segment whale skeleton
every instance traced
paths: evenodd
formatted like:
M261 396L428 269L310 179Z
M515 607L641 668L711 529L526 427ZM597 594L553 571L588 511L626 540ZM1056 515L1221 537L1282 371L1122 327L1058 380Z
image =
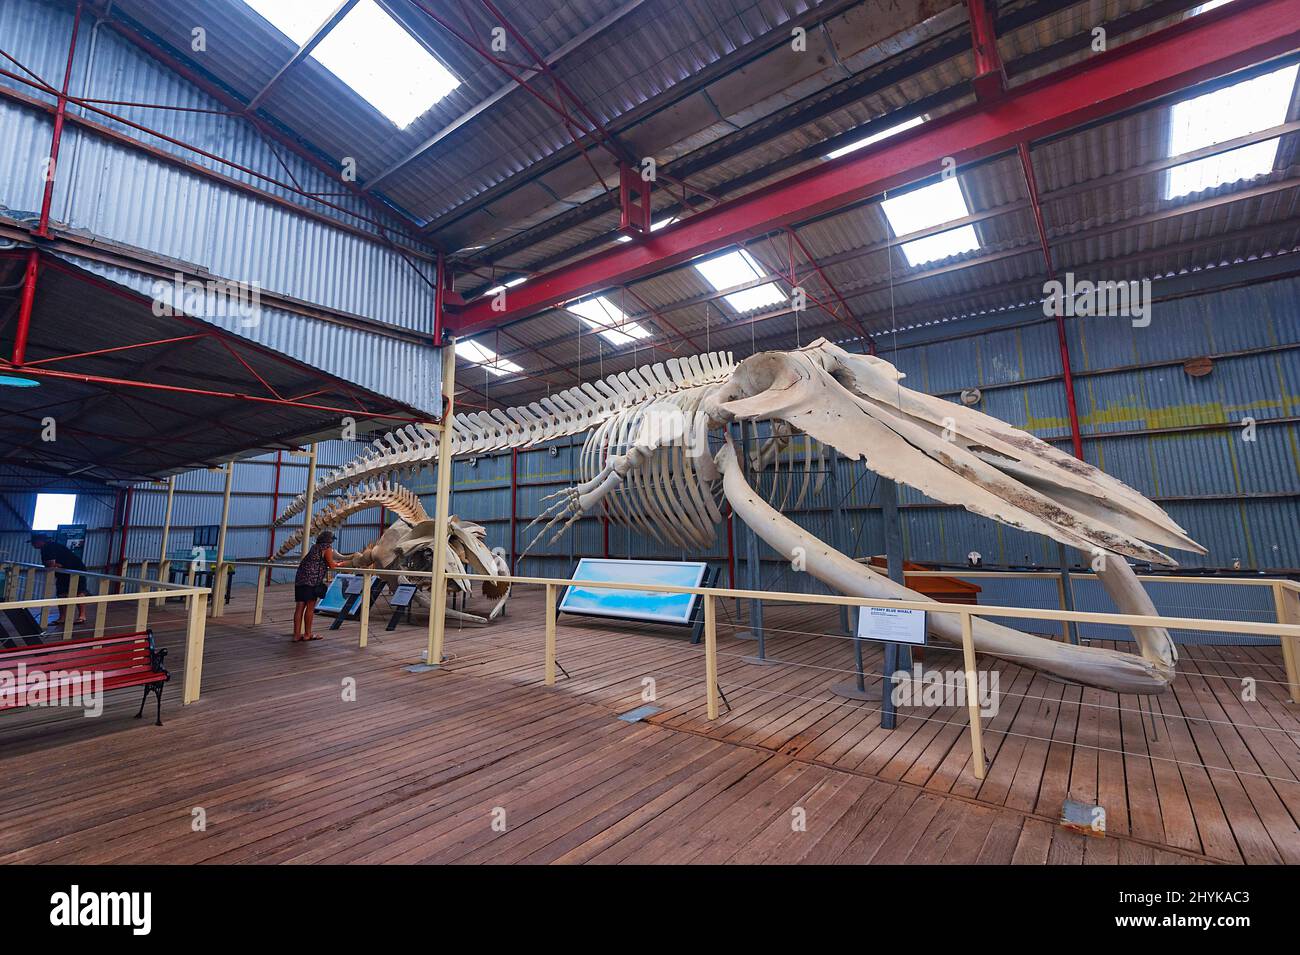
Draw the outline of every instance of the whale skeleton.
M455 415L451 423L451 454L465 456L533 446L558 438L586 433L576 464L581 481L544 499L546 505L530 526L541 525L524 553L547 536L552 542L584 515L599 510L611 521L678 548L708 547L727 507L778 553L802 556L804 570L841 594L869 598L927 599L837 551L780 513L788 506L798 507L821 487L823 449L830 447L890 480L913 487L935 500L1071 546L1085 554L1120 612L1156 616L1154 605L1125 559L1176 567L1161 547L1205 553L1161 508L1117 479L992 416L906 388L903 374L882 358L852 353L821 339L797 350L762 352L736 364L729 353L713 353L644 366L571 388L523 406ZM1139 653L1072 645L975 618L972 631L976 650L1088 686L1133 693L1160 693L1176 676L1177 651L1165 628L1132 627ZM339 526L347 516L381 501L399 515L399 537L429 543L423 506L398 481L437 462L439 433L409 425L387 434L349 463L321 477L313 493L317 500L341 488L348 492L313 517L312 528ZM465 543L475 532L455 529L449 535L449 587L454 571L509 575L501 555ZM927 628L940 641L960 643L960 622L954 614L930 613ZM769 427L743 464L731 436L732 427L756 429L761 421ZM389 560L401 547L376 541L371 559ZM277 524L303 512L306 491L285 508ZM761 493L750 484L746 471L770 477ZM502 584L491 589L499 598L494 617L505 601Z

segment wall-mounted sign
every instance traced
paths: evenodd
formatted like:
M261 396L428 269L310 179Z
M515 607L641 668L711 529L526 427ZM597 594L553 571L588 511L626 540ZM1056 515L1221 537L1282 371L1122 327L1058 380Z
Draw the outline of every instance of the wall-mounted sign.
M921 610L886 607L860 607L858 615L857 636L862 639L921 646L927 644L926 612Z

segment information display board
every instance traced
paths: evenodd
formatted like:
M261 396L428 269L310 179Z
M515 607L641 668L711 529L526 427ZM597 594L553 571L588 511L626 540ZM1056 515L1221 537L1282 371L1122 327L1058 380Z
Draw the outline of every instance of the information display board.
M927 644L926 612L922 610L886 607L859 607L857 634L858 638L890 643L923 646Z
M568 586L558 608L561 613L622 618L676 625L691 625L698 600L698 595L622 589ZM707 564L703 562L651 561L600 558L581 558L573 574L573 580L700 587L707 570Z
M326 595L318 601L315 612L328 613L339 613L343 611L345 604L351 602L351 597L345 593L345 589L352 581L356 581L356 587L360 587L361 578L357 575L351 574L337 574L329 586Z
M397 608L401 608L408 607L413 597L417 590L417 586L413 584L399 584L389 601L390 606Z

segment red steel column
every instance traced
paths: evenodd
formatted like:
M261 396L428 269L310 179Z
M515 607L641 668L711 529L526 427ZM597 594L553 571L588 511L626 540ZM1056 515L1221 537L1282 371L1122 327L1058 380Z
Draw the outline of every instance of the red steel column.
M46 173L44 191L38 227L36 235L49 238L48 228L55 177L67 104L68 92L75 54L83 4L78 2L74 17L64 76L55 114L51 146Z
M34 298L39 268L39 252L35 249L31 249L28 254L17 324L15 332L12 360L13 365L20 366L24 363L34 302Z

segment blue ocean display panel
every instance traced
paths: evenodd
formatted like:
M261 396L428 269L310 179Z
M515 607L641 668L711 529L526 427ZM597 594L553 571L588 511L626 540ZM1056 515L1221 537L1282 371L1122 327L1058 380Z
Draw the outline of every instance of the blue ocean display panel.
M560 612L615 617L678 625L690 625L698 595L571 586L566 589L559 607ZM597 558L581 558L573 576L574 580L699 587L708 568L705 562L652 561Z

